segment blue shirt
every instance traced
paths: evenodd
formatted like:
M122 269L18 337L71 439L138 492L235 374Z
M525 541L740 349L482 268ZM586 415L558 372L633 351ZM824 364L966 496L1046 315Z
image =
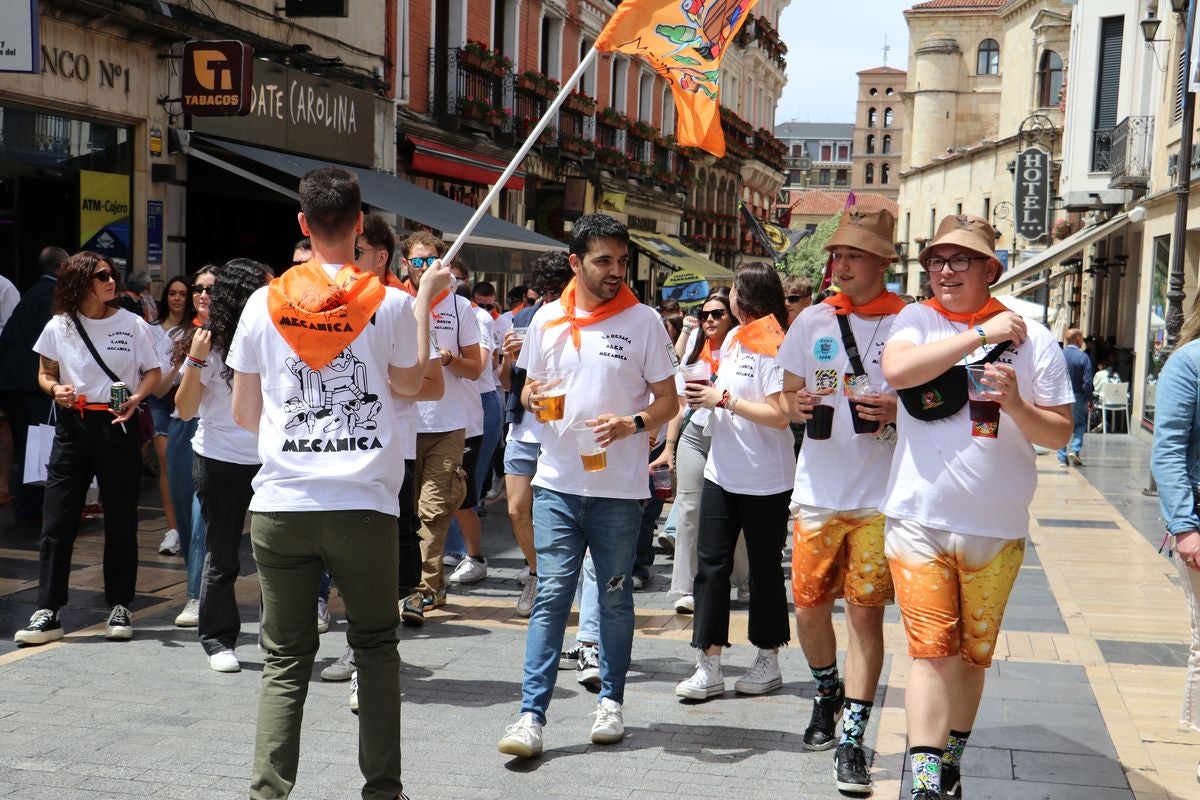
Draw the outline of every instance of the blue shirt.
M1069 344L1064 349L1063 354L1066 361L1069 378L1073 390L1077 397L1082 396L1086 397L1089 402L1093 400L1094 392L1092 378L1092 367L1090 359L1079 347L1073 344Z
M1159 375L1154 413L1154 437L1151 458L1151 468L1158 488L1161 513L1171 534L1200 529L1193 497L1193 488L1200 480L1200 341L1192 341L1173 352Z

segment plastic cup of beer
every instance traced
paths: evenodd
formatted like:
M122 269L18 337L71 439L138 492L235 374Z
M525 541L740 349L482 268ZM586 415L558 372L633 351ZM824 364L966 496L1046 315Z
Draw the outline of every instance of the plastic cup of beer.
M983 382L985 365L967 365L968 381L968 404L973 437L997 438L1000 418L1000 407L994 398L998 395Z
M673 495L673 480L670 466L664 464L660 464L655 466L651 469L650 474L652 489L652 493L655 498L665 501L670 500Z
M528 333L528 326L524 326L520 327L515 327L511 329L512 336L518 341L523 343Z
M835 409L832 403L832 394L822 394L818 395L810 394L809 397L813 403L811 415L811 419L805 425L805 437L814 440L828 440L832 434L833 417Z
M680 370L683 376L685 384L697 384L708 386L711 384L711 368L708 363L702 360L698 360L690 364L681 365Z
M607 465L607 458L606 449L596 441L595 429L585 421L580 421L570 425L570 430L576 441L585 472L597 472L605 469Z
M878 432L880 424L878 420L870 420L861 418L858 414L859 405L873 406L877 404L872 400L880 395L879 387L874 384L865 376L858 376L855 380L847 382L848 399L855 434L873 434Z
M543 396L540 402L541 408L535 412L538 422L546 423L564 419L566 390L563 385L567 373L559 371L543 371L531 374L531 378L539 384L538 393Z

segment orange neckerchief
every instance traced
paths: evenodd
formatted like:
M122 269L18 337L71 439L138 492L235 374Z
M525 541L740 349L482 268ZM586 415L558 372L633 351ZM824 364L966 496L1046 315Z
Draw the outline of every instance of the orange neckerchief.
M450 293L449 289L445 289L436 297L431 305L431 317L439 320L440 316L434 310L438 306L448 297ZM417 289L411 285L411 281L404 281L396 283L396 287L416 298L417 294Z
M973 312L964 313L948 311L935 297L922 302L923 304L931 308L949 320L966 324L968 328L974 327L976 321L989 318L995 314L1010 310L994 297L989 297L988 301L979 309Z
M389 270L385 270L385 277L384 281L386 286L399 289L407 292L411 289L398 279L398 277ZM415 295L415 291L411 293Z
M580 344L580 329L584 327L594 325L614 316L631 307L638 305L639 301L627 285L623 284L615 297L605 302L591 312L591 316L581 319L577 318L575 301L576 289L576 281L573 277L564 290L560 299L564 312L563 316L544 325L543 330L562 324L570 325L571 340L578 351Z
M519 303L509 310L510 314L515 317L515 315L525 308L526 308L526 304L523 302Z
M706 338L703 346L698 356L699 360L703 361L709 365L711 373L715 374L719 365L719 357L715 359L711 346L711 340Z
M271 321L292 350L313 370L319 370L328 364L352 342L381 305L386 292L383 283L372 273L362 271L352 264L344 265L331 280L322 266L314 260L290 269L270 282L268 290L268 305Z
M757 353L774 357L777 353L785 334L777 319L772 315L767 315L739 328L734 338L746 349Z
M826 298L823 303L834 306L836 315L843 316L855 312L865 316L884 316L897 314L904 308L905 304L901 298L892 292L886 290L883 294L860 306L854 306L848 296L840 292Z

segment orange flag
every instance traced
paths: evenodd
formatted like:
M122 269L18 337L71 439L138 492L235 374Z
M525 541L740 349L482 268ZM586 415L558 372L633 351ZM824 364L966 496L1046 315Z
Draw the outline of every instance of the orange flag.
M643 59L671 85L677 112L676 135L679 145L699 147L719 157L725 155L725 144L720 124L720 63L727 47L747 19L757 0L625 0L619 6L597 39L595 46L598 51L618 51Z

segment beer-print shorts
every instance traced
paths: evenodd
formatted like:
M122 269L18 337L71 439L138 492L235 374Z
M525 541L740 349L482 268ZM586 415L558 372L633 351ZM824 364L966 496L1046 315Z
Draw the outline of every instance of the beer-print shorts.
M1007 601L1023 560L1025 540L960 534L924 526L917 522L888 519L885 548L908 639L910 655L915 658L940 658L958 654L971 665L985 668L990 666Z
M802 505L793 517L792 579L794 604L798 608L814 608L844 596L847 603L868 607L879 607L892 603L894 599L892 580L884 552L884 517L874 508L840 511Z

